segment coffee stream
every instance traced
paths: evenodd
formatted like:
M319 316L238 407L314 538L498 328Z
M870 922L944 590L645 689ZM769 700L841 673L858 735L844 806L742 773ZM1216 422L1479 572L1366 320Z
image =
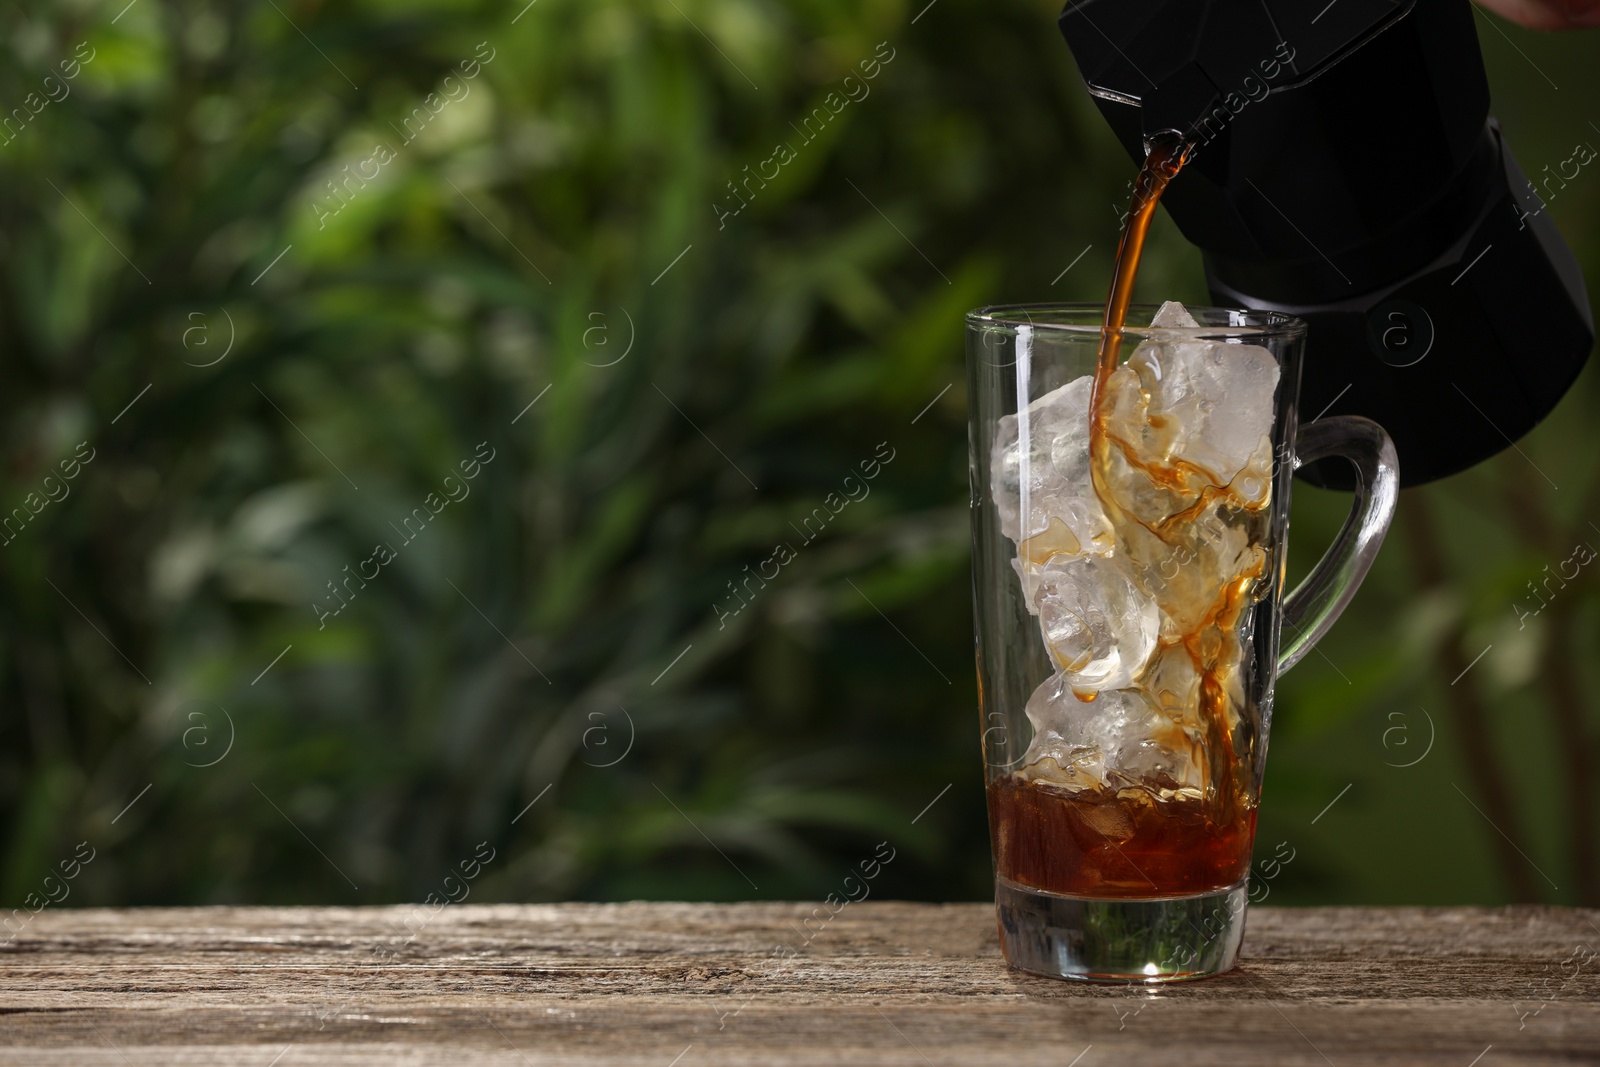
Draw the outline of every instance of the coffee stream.
M1074 788L1030 777L1028 770L995 778L989 785L989 807L999 875L1010 882L1045 891L1084 897L1157 897L1206 893L1239 884L1248 871L1256 818L1250 752L1257 738L1242 707L1240 678L1246 656L1240 640L1266 560L1261 553L1252 567L1209 590L1198 620L1162 644L1175 653L1181 645L1199 678L1197 715L1202 743L1193 746L1197 765L1203 768L1205 789ZM1117 536L1119 552L1134 539L1176 547L1193 538L1195 521L1209 506L1239 504L1239 513L1259 537L1266 535L1266 497L1244 504L1226 487L1208 485L1195 505L1154 524L1137 518L1119 499L1110 477L1115 464L1144 473L1155 486L1171 488L1197 471L1180 461L1167 466L1146 463L1108 429L1108 382L1119 367L1125 324L1143 245L1161 195L1194 148L1174 133L1153 139L1134 191L1129 223L1119 245L1091 394L1089 437L1092 485ZM1095 700L1095 693L1078 693L1079 700Z
M1096 429L1104 424L1100 408L1106 382L1118 366L1123 332L1145 240L1161 196L1186 162L1194 145L1171 132L1154 137L1135 186L1127 227L1119 243L1112 283L1107 302L1094 384L1093 403Z

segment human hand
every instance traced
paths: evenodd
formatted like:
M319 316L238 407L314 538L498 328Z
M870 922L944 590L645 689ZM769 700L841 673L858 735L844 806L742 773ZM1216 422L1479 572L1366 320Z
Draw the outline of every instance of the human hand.
M1551 30L1600 27L1600 0L1477 0L1481 6L1525 27L1543 30Z

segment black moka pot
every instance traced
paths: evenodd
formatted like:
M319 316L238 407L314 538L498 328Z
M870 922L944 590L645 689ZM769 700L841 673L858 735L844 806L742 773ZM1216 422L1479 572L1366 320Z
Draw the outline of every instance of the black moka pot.
M1162 200L1184 235L1203 250L1211 295L1218 304L1285 311L1310 322L1300 404L1307 419L1323 412L1362 414L1380 422L1396 441L1404 484L1419 484L1465 469L1508 447L1552 410L1580 372L1593 342L1593 320L1580 268L1542 206L1565 183L1559 164L1542 169L1538 188L1520 171L1489 112L1489 93L1469 0L1071 0L1060 26L1101 111L1136 162L1149 134L1182 131L1200 146ZM1327 466L1312 478L1335 487L1350 474Z

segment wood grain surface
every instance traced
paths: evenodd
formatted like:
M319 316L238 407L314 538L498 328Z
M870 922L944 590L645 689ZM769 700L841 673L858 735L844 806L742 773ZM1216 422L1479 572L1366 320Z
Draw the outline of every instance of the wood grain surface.
M1538 907L1491 909L1251 908L1241 968L1220 978L1157 989L1095 986L1033 978L1009 971L999 955L991 905L866 902L849 905L824 925L810 904L455 905L442 908L230 908L43 911L0 954L0 1064L206 1064L293 1067L310 1064L619 1064L664 1067L730 1064L1036 1065L1098 1067L1111 1064L1248 1065L1442 1064L1456 1067L1600 1062L1600 912Z

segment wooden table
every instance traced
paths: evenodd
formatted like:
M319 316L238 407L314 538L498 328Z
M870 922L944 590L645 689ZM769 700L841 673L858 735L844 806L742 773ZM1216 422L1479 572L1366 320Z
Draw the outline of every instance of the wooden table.
M1007 970L998 954L992 906L866 902L848 905L804 942L811 904L658 904L285 909L45 910L0 952L0 1064L186 1064L297 1067L308 1064L626 1064L647 1067L766 1064L884 1065L1027 1064L1091 1067L1113 1064L1438 1064L1456 1067L1600 1062L1600 912L1531 907L1504 909L1252 909L1241 968L1221 978L1158 989L1093 986L1025 977Z

